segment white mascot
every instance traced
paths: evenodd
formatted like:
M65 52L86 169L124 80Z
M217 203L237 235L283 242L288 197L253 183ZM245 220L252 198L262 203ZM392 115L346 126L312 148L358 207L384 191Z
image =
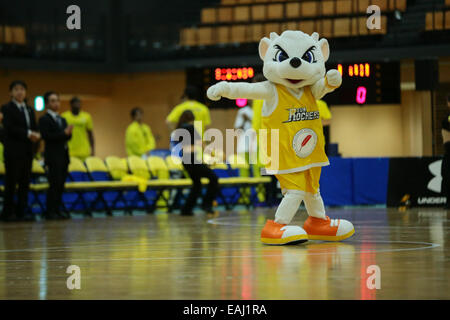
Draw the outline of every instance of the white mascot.
M355 231L351 222L341 219L330 219L326 214L324 204L319 191L319 181L322 167L330 164L325 153L323 129L316 100L339 87L342 81L341 74L336 70L325 71L325 63L330 55L327 39L320 39L317 33L309 35L302 32L288 30L281 34L271 33L269 39L265 37L259 42L259 54L264 63L263 72L268 81L256 83L231 83L223 81L211 86L207 92L208 99L216 101L223 97L231 99L243 98L264 101L262 112L262 128L267 130L269 137L263 147L269 160L265 165L265 173L275 175L281 186L283 198L275 214L275 219L267 221L261 233L261 240L264 244L281 245L303 242L309 239L314 240L340 241L352 236ZM309 216L302 227L289 225L303 200ZM271 143L273 134L278 134L278 143Z

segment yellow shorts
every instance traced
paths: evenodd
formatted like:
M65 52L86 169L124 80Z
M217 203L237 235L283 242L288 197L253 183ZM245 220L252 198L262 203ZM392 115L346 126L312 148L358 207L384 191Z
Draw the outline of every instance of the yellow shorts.
M314 167L310 169L305 171L286 174L280 174L276 175L276 177L280 183L281 189L283 193L287 190L298 190L310 193L315 194L319 191L319 183L321 172L321 167Z

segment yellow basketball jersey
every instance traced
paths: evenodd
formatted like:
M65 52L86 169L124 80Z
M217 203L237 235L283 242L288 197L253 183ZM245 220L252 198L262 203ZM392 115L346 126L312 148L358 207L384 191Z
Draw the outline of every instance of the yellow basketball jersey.
M278 96L278 103L272 114L266 117L262 115L262 129L267 129L267 139L261 143L261 147L267 145L265 153L268 157L266 160L266 174L284 174L303 171L315 167L319 167L329 165L328 159L325 153L324 146L325 142L323 133L323 129L317 104L309 86L303 88L300 98L295 97L286 87L277 84L275 85ZM276 134L273 129L278 130L279 141L278 145L272 143L271 135Z

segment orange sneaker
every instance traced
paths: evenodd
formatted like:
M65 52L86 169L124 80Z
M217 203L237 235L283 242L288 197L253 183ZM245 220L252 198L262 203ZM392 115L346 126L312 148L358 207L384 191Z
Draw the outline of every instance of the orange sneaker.
M297 226L290 226L283 224L276 223L272 220L267 220L267 221L261 233L261 239L262 243L266 244L275 245L283 245L288 244L299 243L304 242L308 240L308 236L306 232L301 227Z
M346 220L342 219L330 219L327 215L326 220L309 216L305 222L303 226L304 229L307 233L310 240L340 241L348 238L352 236L355 232L354 227L352 223Z

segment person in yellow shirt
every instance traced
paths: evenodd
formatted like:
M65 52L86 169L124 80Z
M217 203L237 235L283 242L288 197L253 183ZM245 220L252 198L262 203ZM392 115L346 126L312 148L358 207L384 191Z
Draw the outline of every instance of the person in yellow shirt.
M325 151L328 156L328 148L330 141L330 127L332 115L330 111L326 102L322 100L317 100L316 102L319 110L320 116L321 122L322 120L323 129L325 140Z
M173 108L173 109L167 117L166 122L169 127L169 131L173 131L178 123L179 120L184 111L189 110L193 113L196 121L200 121L203 127L199 128L195 128L199 133L201 129L201 136L203 136L206 127L211 124L210 112L207 106L199 102L200 98L200 94L198 89L194 86L188 85L186 88L182 97L182 102Z
M128 156L135 155L141 157L146 157L151 150L155 149L156 143L150 127L142 122L143 116L143 110L137 106L136 108L132 109L130 114L133 121L128 127L126 131L125 139L126 149Z
M70 101L71 110L64 112L61 116L66 119L68 126L72 125L73 127L72 138L68 142L69 152L70 156L78 158L84 161L88 157L94 155L94 146L93 123L91 115L85 111L81 111L81 100L74 96Z

